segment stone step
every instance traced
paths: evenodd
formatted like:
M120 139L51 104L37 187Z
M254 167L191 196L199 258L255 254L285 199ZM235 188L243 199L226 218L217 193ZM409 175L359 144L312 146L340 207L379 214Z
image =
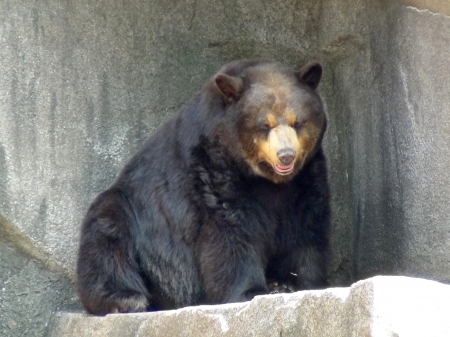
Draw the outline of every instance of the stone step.
M305 291L289 294L279 294L258 296L250 302L210 306L189 307L177 310L135 314L112 314L101 317L72 313L57 313L49 336L59 337L74 336L80 337L89 336L127 337L136 336L169 337L200 336L204 337L227 336L231 337L246 336L261 336L286 337L290 336L345 337L351 336L364 337L379 337L450 336L450 286L438 282L415 278L391 276L377 276L354 284L348 288L335 288L313 291Z

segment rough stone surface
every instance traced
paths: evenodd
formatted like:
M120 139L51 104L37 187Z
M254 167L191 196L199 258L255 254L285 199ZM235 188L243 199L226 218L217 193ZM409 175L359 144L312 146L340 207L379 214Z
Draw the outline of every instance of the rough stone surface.
M450 271L448 267L450 252L450 234L448 227L449 200L450 196L448 168L450 155L450 123L448 117L450 102L449 60L450 56L450 17L411 7L393 6L373 24L370 40L364 51L335 73L336 83L336 92L347 107L336 121L336 133L344 132L343 144L347 147L346 167L351 194L354 229L353 264L356 278L363 278L378 274L397 274L427 277L446 282L450 282Z
M0 230L0 336L10 337L15 336L42 336L48 328L49 321L54 313L60 311L70 311L80 309L75 293L73 281L65 270L50 260L46 253L31 245L26 237L19 237L20 233L3 229L10 228L10 224L4 223ZM12 243L20 242L18 245Z
M329 119L325 145L329 160L334 215L330 272L332 285L343 285L378 274L410 275L450 282L450 235L447 218L450 211L450 144L450 64L450 7L445 0L304 0L300 1L244 0L219 1L195 0L120 0L116 1L0 0L0 197L1 273L6 275L15 270L16 282L27 284L29 291L15 300L1 291L0 327L6 327L16 314L3 308L12 306L25 317L15 335L39 335L48 316L36 315L27 303L45 302L39 289L46 289L46 275L51 275L52 285L61 294L52 298L48 307L56 308L54 298L70 306L74 297L73 274L81 219L93 197L109 185L120 168L141 143L212 75L223 64L234 59L262 56L276 58L296 67L314 58L324 64L324 77L320 87Z
M224 305L191 307L173 311L138 314L113 314L102 317L87 316L83 314L58 314L50 330L50 336L60 337L71 336L113 337L164 336L200 336L207 337L226 336L230 337L247 336L271 337L276 336L340 337L361 336L373 337L418 336L448 336L450 332L450 322L447 317L450 307L450 286L432 281L403 277L375 277L355 284L350 288L337 288L318 291L309 291L287 294L259 296L250 302Z

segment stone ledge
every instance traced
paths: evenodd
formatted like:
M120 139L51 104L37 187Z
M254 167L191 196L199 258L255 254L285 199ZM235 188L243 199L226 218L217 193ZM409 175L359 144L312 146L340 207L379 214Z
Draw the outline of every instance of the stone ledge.
M50 335L55 337L76 336L106 336L110 337L147 336L157 337L162 336L228 336L232 337L243 336L315 336L319 337L360 336L450 336L450 322L448 318L450 310L450 286L431 281L406 277L378 276L354 284L349 288L333 288L317 291L306 291L289 294L282 294L259 296L250 302L212 306L189 307L178 310L136 314L113 314L102 317L89 316L84 314L64 313L57 313Z

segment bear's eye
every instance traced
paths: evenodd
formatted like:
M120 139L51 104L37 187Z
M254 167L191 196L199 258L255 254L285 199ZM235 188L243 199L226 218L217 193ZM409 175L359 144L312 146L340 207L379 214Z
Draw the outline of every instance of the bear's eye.
M300 121L296 121L292 126L293 128L298 130L301 129L304 123Z
M271 128L269 124L267 123L263 123L261 126L261 130L266 131L270 130Z

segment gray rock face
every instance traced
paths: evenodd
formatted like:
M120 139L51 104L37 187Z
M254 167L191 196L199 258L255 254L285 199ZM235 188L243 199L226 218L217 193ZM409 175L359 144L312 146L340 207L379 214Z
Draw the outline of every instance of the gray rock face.
M331 285L343 285L378 274L410 275L450 282L450 234L448 227L450 188L448 169L450 165L450 75L450 7L446 2L437 0L359 1L346 0L294 1L247 0L217 1L196 0L180 1L155 0L107 1L22 1L0 0L0 193L1 275L15 275L14 283L25 284L28 290L17 297L8 282L8 293L0 292L0 335L41 335L49 315L37 315L28 304L49 300L48 311L57 310L61 303L70 307L75 296L73 282L79 229L82 217L94 196L109 185L125 162L139 147L143 140L174 112L224 63L236 59L261 56L274 58L297 67L314 58L324 64L324 77L320 87L329 119L325 145L329 160L334 215L330 271ZM18 312L25 317L13 334L8 322L17 322ZM49 296L47 278L60 295Z
M103 317L94 317L81 314L60 314L55 320L49 335L54 337L77 336L81 337L88 336L130 337L147 336L161 337L170 336L198 336L209 337L226 336L230 337L267 336L347 337L352 336L385 337L406 336L410 337L433 336L448 336L450 332L450 322L447 317L450 307L450 286L431 281L404 277L375 277L355 284L350 288L337 288L318 291L309 291L286 294L259 296L250 302L224 305L191 307L173 311L138 314L114 314Z
M0 264L0 336L10 337L15 336L42 336L47 330L50 319L55 312L79 310L79 306L76 296L72 275L53 262L46 252L39 249L31 243L27 237L14 231L14 227L0 216Z
M334 196L335 233L333 237L336 256L332 269L338 279L347 272L350 278L360 279L378 274L397 274L429 277L446 282L450 281L449 271L446 267L450 250L447 222L449 189L446 171L448 166L449 140L447 113L450 107L449 91L450 87L448 58L450 54L450 20L448 16L415 7L373 2L369 12L333 6L331 1L323 20L336 29L328 32L321 40L330 61L328 79L322 89L330 119L327 142ZM347 24L338 25L347 16Z
M448 224L449 201L450 195L448 169L450 150L450 135L447 114L450 110L449 81L450 67L448 61L450 57L450 18L424 10L408 7L395 9L388 13L384 21L375 24L370 56L371 68L369 77L373 80L370 92L358 97L362 93L359 88L352 96L356 102L363 100L356 109L350 108L353 150L352 169L353 183L356 183L355 198L358 243L355 248L357 277L365 277L380 273L390 273L429 277L450 282L448 266L450 247ZM349 92L353 90L348 83Z

